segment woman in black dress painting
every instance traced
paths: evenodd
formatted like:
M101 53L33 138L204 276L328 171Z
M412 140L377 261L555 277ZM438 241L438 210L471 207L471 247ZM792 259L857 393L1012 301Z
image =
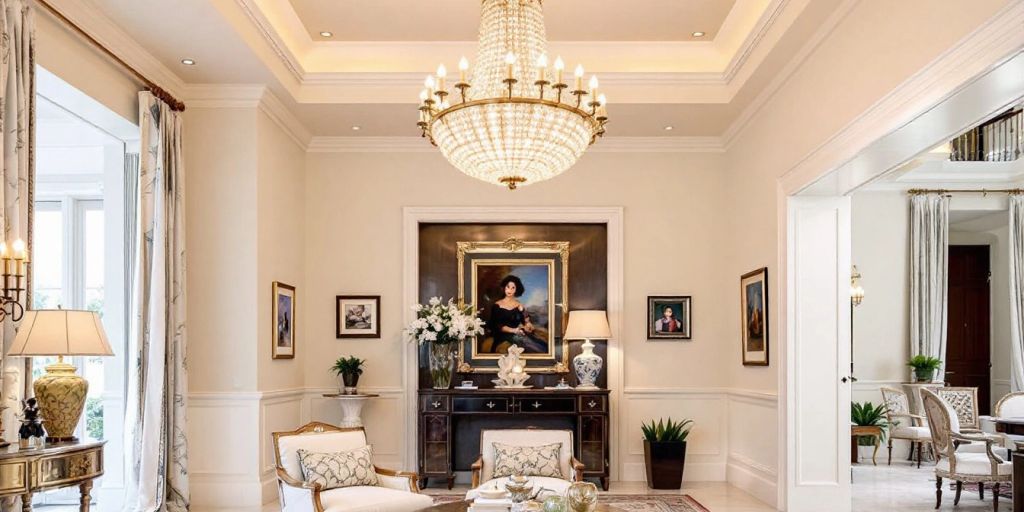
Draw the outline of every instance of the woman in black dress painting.
M514 344L524 349L524 353L548 353L548 344L534 334L535 328L525 307L517 298L524 294L525 289L521 279L514 275L508 275L499 282L505 296L492 304L488 326L494 340L489 348L483 352L504 354L510 346Z

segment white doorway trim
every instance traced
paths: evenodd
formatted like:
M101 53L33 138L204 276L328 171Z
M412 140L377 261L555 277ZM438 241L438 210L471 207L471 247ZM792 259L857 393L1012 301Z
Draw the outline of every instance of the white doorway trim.
M419 262L419 223L558 223L605 224L607 232L607 312L613 337L608 342L607 372L611 404L610 424L613 431L623 432L623 416L620 412L624 379L624 369L621 347L624 283L623 267L624 263L623 207L403 207L403 324L407 324L415 318L410 306L418 302ZM418 352L415 344L408 343L403 354L403 390L405 435L403 441L403 467L418 468L417 439L418 417L417 404L418 380ZM611 480L617 480L622 464L619 443L611 442Z

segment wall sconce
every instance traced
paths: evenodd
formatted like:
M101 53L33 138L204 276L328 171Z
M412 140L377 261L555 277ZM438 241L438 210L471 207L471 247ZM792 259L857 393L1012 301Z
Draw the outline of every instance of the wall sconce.
M21 320L25 311L25 307L22 302L26 288L26 278L29 261L28 254L25 244L20 238L11 243L11 252L5 242L0 242L0 260L2 264L2 287L0 298L0 322L3 322L9 315L12 321L17 322Z
M851 301L854 306L860 305L864 298L865 294L864 288L860 284L861 275L855 265L852 267L850 289L850 293Z

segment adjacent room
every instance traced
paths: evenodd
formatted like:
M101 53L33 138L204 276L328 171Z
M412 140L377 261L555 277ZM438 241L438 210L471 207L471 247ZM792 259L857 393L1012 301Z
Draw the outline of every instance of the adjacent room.
M1024 0L328 0L0 0L0 276L0 511L101 512L684 512L1024 510L1024 415Z

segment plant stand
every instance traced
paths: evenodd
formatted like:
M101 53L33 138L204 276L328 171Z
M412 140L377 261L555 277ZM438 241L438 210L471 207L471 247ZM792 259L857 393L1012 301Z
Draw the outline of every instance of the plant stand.
M882 431L881 426L851 426L851 463L859 463L858 458L859 452L858 448L859 444L858 442L860 437L873 437L874 441L874 449L872 455L872 463L877 466L876 456L881 442Z
M342 418L338 425L339 427L348 428L362 427L361 411L365 403L368 399L380 396L376 394L360 394L356 395L334 394L324 394L323 397L339 401L342 413Z

